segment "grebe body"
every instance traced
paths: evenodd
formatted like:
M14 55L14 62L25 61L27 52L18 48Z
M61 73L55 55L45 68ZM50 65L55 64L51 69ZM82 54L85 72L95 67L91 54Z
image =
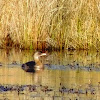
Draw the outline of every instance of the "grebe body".
M27 72L35 72L35 70L39 70L44 68L43 64L42 63L39 58L42 56L45 56L47 54L45 53L36 52L34 55L34 61L30 61L25 63L26 64L22 64L22 69L26 71Z

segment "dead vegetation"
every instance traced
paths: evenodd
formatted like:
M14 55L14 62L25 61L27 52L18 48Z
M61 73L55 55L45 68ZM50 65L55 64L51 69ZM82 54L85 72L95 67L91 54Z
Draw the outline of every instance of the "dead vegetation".
M34 0L26 0L28 1L20 0L8 0L0 1L0 48L17 47L17 48L26 49L42 49L44 48L49 49L47 48L55 49L53 48L60 49L94 49L99 50L100 48L100 21L100 1L98 0L84 0L86 1L80 0L66 0L43 0L45 1L38 0L32 1Z

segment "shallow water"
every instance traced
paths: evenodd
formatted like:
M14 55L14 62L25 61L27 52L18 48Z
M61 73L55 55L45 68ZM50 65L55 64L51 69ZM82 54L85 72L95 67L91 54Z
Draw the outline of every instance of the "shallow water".
M99 52L91 51L61 51L59 52L55 51L49 52L47 57L42 57L42 62L44 62L45 69L39 72L34 73L30 73L26 72L23 70L21 68L22 63L33 60L33 57L34 51L30 51L26 50L25 51L17 50L8 50L10 51L4 50L0 50L0 100L100 100L100 54Z

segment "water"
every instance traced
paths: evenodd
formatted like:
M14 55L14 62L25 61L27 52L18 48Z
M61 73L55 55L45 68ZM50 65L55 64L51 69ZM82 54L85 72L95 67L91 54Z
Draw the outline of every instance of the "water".
M26 51L16 50L0 50L0 100L100 100L100 54L99 52L91 51L63 51L57 52L55 51L49 52L47 57L42 57L42 62L44 62L45 69L42 71L34 73L30 73L26 72L20 68L23 62L24 63L28 61L33 60L34 51L24 50Z

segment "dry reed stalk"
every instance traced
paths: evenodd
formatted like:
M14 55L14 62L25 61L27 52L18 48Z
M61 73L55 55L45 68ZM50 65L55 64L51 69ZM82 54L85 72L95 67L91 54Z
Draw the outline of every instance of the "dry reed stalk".
M44 41L50 45L46 47L48 47L60 49L90 49L95 48L93 49L99 50L100 49L99 44L100 46L100 34L99 36L100 30L100 16L99 18L100 12L100 4L99 0L84 0L86 1L80 0L82 1L76 0L62 0L43 0L45 1L38 0L32 1L34 0L9 0L0 1L0 47L3 48L7 47L6 43L10 41L11 40L5 42L7 35L9 35L11 39L12 42L11 47L13 47L18 46L19 48L32 49L37 49L45 48L45 46L41 46L42 44L44 45ZM43 41L43 43L39 43L39 46L38 43L39 41Z

